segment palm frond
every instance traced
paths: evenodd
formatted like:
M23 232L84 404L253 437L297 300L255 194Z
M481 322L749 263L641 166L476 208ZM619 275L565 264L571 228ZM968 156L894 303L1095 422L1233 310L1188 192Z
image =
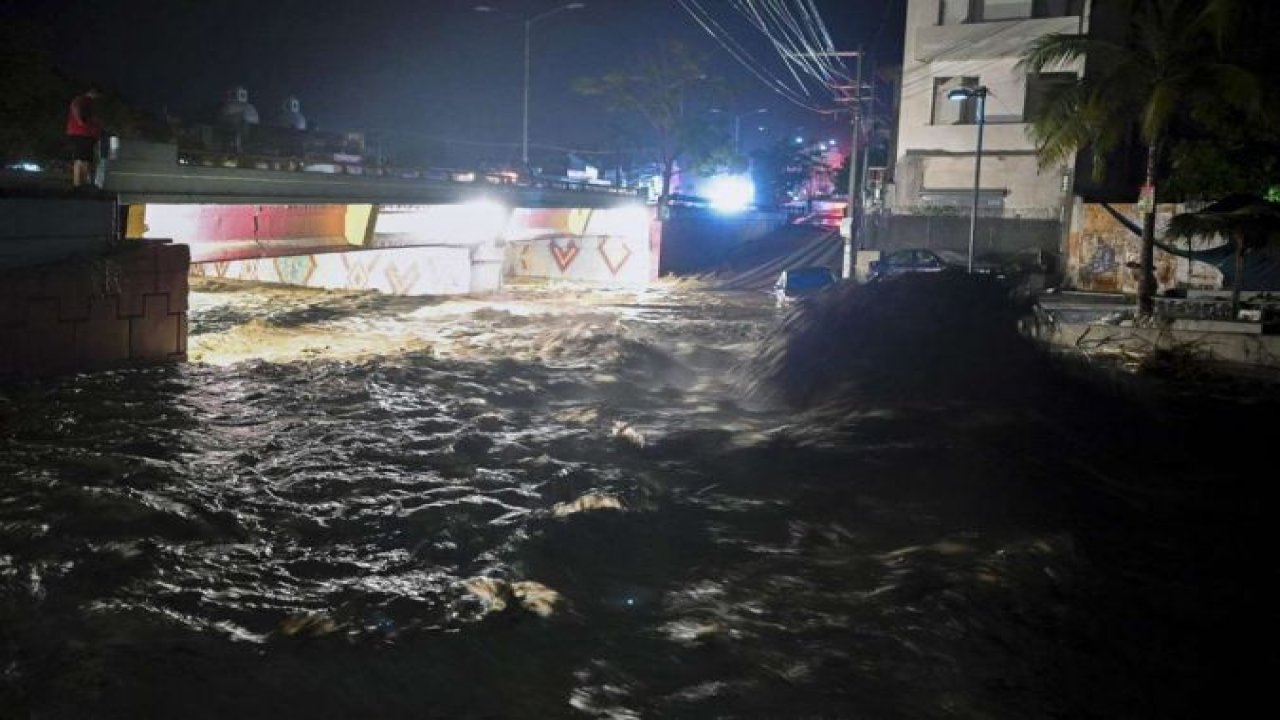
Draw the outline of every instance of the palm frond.
M1232 63L1214 62L1205 65L1204 69L1217 98L1231 107L1252 114L1261 112L1265 98L1269 95L1262 80L1257 74L1246 68Z
M1173 81L1157 83L1153 88L1143 109L1140 125L1140 129L1144 140L1150 142L1164 135L1169 127L1182 98L1181 83Z
M1037 147L1039 163L1042 168L1054 166L1065 162L1080 148L1088 144L1093 130L1084 113L1084 108L1088 100L1088 88L1079 82L1071 85L1053 90L1047 98L1041 111L1032 117L1028 132Z
M1051 33L1036 38L1022 54L1016 67L1022 72L1037 73L1056 70L1081 62L1087 58L1109 64L1130 52L1125 46L1095 36L1072 33Z
M1017 66L1019 70L1034 73L1039 73L1076 63L1090 57L1093 41L1088 35L1061 33L1052 33L1037 38L1023 54Z
M1207 30L1213 38L1215 43L1220 51L1225 49L1226 40L1234 35L1240 26L1243 15L1243 6L1239 0L1207 0L1197 19L1197 24Z

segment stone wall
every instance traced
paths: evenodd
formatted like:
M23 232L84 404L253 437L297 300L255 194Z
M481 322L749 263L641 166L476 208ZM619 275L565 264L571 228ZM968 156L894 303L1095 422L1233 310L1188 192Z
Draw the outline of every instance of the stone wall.
M189 249L184 245L143 245L91 261L69 262L0 273L0 376L44 375L137 363L154 363L186 360Z

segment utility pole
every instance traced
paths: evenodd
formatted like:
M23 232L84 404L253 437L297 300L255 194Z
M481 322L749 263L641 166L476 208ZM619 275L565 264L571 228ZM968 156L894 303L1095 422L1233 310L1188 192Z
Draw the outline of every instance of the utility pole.
M842 101L851 102L851 139L849 159L848 203L847 214L850 227L848 235L844 239L842 270L842 278L848 279L852 277L854 253L862 212L862 179L860 169L860 145L862 130L863 61L865 53L861 49L854 51L794 54L788 54L794 57L820 57L857 58L854 86L832 86L833 90L853 90L852 97L837 98Z
M528 172L530 163L529 152L529 135L531 60L531 37L533 28L536 23L551 16L564 11L580 10L586 7L586 2L569 2L523 20L524 28L523 100L521 154L524 171ZM505 14L493 6L485 5L478 5L473 8L476 12Z
M842 270L842 278L847 279L852 277L854 254L857 236L861 225L862 203L862 180L859 168L860 145L862 133L862 86L863 54L860 50L856 52L857 65L852 112L852 138L849 156L849 173L847 214L850 220L850 231L844 242Z

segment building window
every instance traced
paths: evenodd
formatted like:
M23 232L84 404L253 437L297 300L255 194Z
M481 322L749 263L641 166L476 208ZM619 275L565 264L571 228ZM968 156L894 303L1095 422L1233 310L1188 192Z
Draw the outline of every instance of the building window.
M1077 79L1076 73L1044 73L1027 76L1026 93L1023 118L1025 122L1031 122L1058 93L1074 84Z
M932 125L962 125L975 124L977 120L978 99L972 98L962 101L951 100L947 94L956 88L979 88L979 77L940 77L934 79Z
M969 22L970 0L940 0L939 15L939 25L954 25Z
M939 24L944 25L1012 20L1083 16L1085 0L941 0L939 12Z

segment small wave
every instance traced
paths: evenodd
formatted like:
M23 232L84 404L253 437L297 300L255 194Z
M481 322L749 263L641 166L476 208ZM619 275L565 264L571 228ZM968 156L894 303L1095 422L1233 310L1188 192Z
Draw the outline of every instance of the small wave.
M956 399L1010 397L1034 369L1035 350L1017 330L1020 309L999 284L967 276L947 273L904 277L866 285L846 285L798 306L761 343L756 357L744 367L748 388L756 396L780 399L794 406L811 407L842 399L870 398L883 401L944 403Z

